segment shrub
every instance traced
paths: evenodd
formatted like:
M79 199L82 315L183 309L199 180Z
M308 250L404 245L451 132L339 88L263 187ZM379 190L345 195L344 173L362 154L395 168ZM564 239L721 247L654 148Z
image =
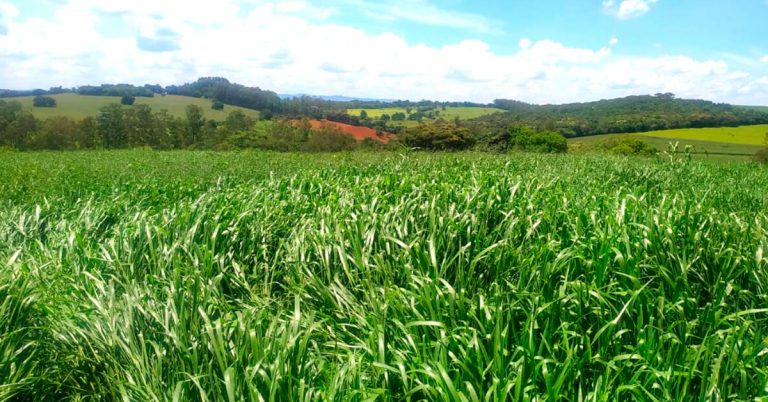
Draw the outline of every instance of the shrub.
M135 97L131 95L123 95L121 99L121 104L129 106L134 104L135 102Z
M539 132L526 131L517 135L514 141L514 148L527 151L543 153L563 153L567 152L567 139L559 133L551 131Z
M651 144L646 141L628 136L613 138L608 140L601 144L601 148L604 150L614 154L628 156L652 156L657 154L658 150Z
M37 95L33 100L33 106L36 107L48 107L52 108L57 106L56 101L54 98L47 96Z
M221 101L217 100L214 100L212 103L212 109L215 110L223 110L225 105Z
M411 128L405 130L399 139L406 145L410 147L432 150L460 150L467 149L473 146L475 142L468 128L456 124L452 122L439 121L431 124L424 124Z

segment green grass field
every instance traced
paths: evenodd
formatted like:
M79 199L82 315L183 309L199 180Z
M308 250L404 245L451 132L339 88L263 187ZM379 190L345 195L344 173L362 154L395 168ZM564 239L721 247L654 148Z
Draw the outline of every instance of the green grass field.
M754 126L728 127L711 128L679 129L647 132L638 134L645 136L669 139L691 140L748 145L765 145L768 132L768 125L756 125Z
M19 101L25 109L31 111L37 118L44 118L56 116L66 116L77 120L92 116L96 116L100 108L110 103L120 103L120 97L85 96L74 94L60 94L51 96L57 100L57 106L53 108L47 108L33 107L33 97L3 98L7 101ZM207 99L170 95L165 96L156 95L154 98L136 97L136 104L148 104L155 112L165 108L171 114L178 117L184 117L186 107L190 104L201 106L207 119L223 121L232 110L241 110L248 115L258 117L258 111L226 105L223 111L216 111L211 108L211 101Z
M768 396L768 180L768 170L749 163L678 163L597 155L379 153L305 154L123 151L0 153L0 400L253 401L381 401L728 400L755 401Z
M593 150L599 148L602 143L612 138L627 136L637 137L654 145L658 150L663 151L667 149L670 143L678 142L681 149L688 145L694 147L694 153L702 157L725 157L733 159L742 159L751 157L765 146L765 137L768 132L768 125L714 128L668 130L630 134L613 134L572 138L568 140L569 146L574 150Z
M439 108L435 110L440 112L440 117L446 120L452 120L458 117L463 120L472 119L499 112L503 112L503 110L494 108L482 107L446 107L446 111ZM369 117L374 118L378 118L385 114L392 115L399 112L408 114L406 108L389 107L391 108L371 109L348 109L347 113L355 116L359 116L362 110L365 110ZM390 124L395 124L410 127L420 124L417 121L391 121ZM423 119L426 122L431 121L428 119ZM417 109L413 107L413 112Z

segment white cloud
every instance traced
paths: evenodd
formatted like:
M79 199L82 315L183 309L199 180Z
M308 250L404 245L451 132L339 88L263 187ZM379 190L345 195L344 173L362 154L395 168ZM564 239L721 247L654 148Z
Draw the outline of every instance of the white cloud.
M496 98L511 98L540 103L558 103L671 91L681 96L756 105L768 98L768 86L760 84L761 78L731 68L724 60L698 60L682 56L646 58L613 55L610 46L595 49L571 47L557 41L520 39L518 49L501 55L481 40L466 40L440 47L413 44L392 32L374 35L358 29L324 21L307 3L254 3L246 9L231 6L235 1L224 0L212 9L207 2L185 2L187 10L176 12L165 11L165 2L137 0L137 8L129 8L119 1L71 0L57 10L53 20L32 19L13 23L7 36L0 36L0 88L24 89L62 85L69 86L110 82L177 84L212 75L228 77L231 81L287 93L342 94L350 96L417 99L490 101ZM100 11L120 11L135 35L128 37L106 37L99 34ZM138 38L151 39L140 44Z
M13 19L17 17L19 13L18 9L13 5L9 3L0 2L0 36L8 34L8 26L12 23Z
M764 56L760 59L761 62L768 63L768 55ZM768 0L766 0L767 1L768 3Z
M621 0L617 5L617 2L613 0L603 0L603 7L604 11L621 19L629 19L641 16L647 14L650 10L651 5L658 2L658 0Z
M619 43L619 39L615 37L612 37L609 41L609 45L614 46L618 44Z

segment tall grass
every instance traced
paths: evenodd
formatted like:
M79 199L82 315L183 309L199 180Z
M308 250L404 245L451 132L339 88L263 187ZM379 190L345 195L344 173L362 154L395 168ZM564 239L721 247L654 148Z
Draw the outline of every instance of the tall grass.
M768 260L768 171L748 164L675 163L591 156L489 155L317 155L124 152L120 153L10 154L0 156L4 190L0 201L0 379L0 400L282 401L351 400L551 401L556 400L753 400L768 396Z

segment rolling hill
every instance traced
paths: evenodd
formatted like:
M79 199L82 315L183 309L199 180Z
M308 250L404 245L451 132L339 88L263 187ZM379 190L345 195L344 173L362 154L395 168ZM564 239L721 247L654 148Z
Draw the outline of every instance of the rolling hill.
M100 108L111 103L120 103L120 97L102 96L90 96L67 93L68 94L49 95L57 101L57 106L53 108L47 108L33 107L32 102L34 97L2 98L8 101L17 101L21 103L24 109L29 110L36 117L42 119L55 116L64 116L79 120L86 117L95 116ZM151 98L145 97L137 97L135 103L149 105L155 112L165 108L172 115L179 117L184 117L186 107L191 104L200 106L203 110L207 119L223 121L232 110L241 110L247 115L257 118L260 112L254 110L228 105L221 111L213 110L211 106L211 100L207 99L184 96L171 95L163 96L157 95Z

